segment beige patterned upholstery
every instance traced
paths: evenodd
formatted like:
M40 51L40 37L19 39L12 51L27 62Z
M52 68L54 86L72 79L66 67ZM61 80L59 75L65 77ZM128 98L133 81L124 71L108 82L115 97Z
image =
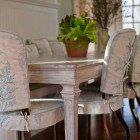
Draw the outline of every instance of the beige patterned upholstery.
M84 104L82 105L85 106L86 106L86 96L90 99L88 102L89 104L89 102L95 105L96 106L89 106L84 110L92 110L89 108L101 108L96 110L96 114L100 114L109 113L111 112L111 110L115 111L123 107L123 83L125 79L125 75L128 68L129 60L130 59L131 47L133 43L136 34L134 29L123 29L115 34L108 42L104 58L104 63L102 73L101 82L101 86L100 88L101 92L111 95L113 95L110 99L106 101L103 99L102 98L102 94L96 91L98 93L94 93L98 95L90 95L90 93L85 94L85 97L82 94L80 97L79 102ZM92 98L92 96L98 96L98 98ZM86 90L85 93L87 92ZM100 96L100 101L99 99ZM104 107L103 105L104 103ZM106 104L106 108L105 106Z
M26 55L25 46L23 43L21 38L16 35L10 33L4 32L0 32L0 125L1 129L12 130L25 131L47 127L53 125L58 122L64 119L64 113L63 102L61 101L55 100L37 99L30 101L30 94L29 87L28 72L26 59ZM27 114L26 110L23 114L22 110L28 108L29 108L30 115L27 115Z
M100 90L104 93L113 95L114 96L121 96L123 101L123 98L124 88L123 84L126 79L128 69L130 61L131 49L131 47L134 41L136 33L135 30L131 29L124 29L116 34L113 38L110 39L107 45L107 46L104 59L104 64L102 73L101 86ZM115 111L114 107L113 103L110 103L111 108ZM120 108L123 106L119 106L119 103L115 108ZM120 101L117 102L121 102L121 99Z
M132 66L130 68L130 77L131 81L136 83L140 83L140 68L139 70L140 64L140 35L137 35L133 46L133 51L131 59L131 64Z
M133 53L131 59L131 66L129 72L130 76L130 80L133 84L133 88L137 96L140 97L140 35L137 35L133 46Z
M29 95L30 96L28 85L29 81L28 80L27 70L26 57L25 47L23 47L23 44L20 38L14 35L9 34L4 32L0 32L0 91L0 112L4 112L11 111L19 110L24 108L28 108L30 105ZM22 105L21 100L21 98L24 102Z

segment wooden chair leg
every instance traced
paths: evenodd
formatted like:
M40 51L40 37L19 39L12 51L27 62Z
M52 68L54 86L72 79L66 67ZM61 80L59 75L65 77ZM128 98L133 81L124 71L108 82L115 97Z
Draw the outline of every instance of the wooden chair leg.
M24 140L31 140L31 136L30 132L26 131L24 131Z
M54 140L56 140L56 123L53 127L54 131Z
M91 115L87 115L88 127L90 130L91 122Z
M135 108L134 99L129 99L129 103L130 107L132 113L136 124L137 130L138 133L140 131L139 120L137 112Z
M103 114L103 122L105 130L107 135L110 140L113 140L112 134L113 134L110 121L110 114Z
M136 98L136 99L139 106L140 106L140 99L137 95Z
M116 114L121 123L125 129L127 135L127 139L130 139L130 132L128 127L126 123L123 118L121 111L121 109L120 109L116 111Z
M18 140L22 140L22 135L21 131L18 131L17 134Z

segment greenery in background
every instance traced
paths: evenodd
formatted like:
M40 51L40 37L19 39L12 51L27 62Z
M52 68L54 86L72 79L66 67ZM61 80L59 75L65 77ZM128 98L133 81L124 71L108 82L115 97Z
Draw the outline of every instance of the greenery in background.
M96 42L97 40L97 33L98 31L97 26L95 21L89 18L88 19L88 15L85 11L81 16L77 17L74 15L66 15L66 16L63 20L62 18L60 25L59 23L60 28L60 32L57 38L60 41L66 42L68 40L78 40L76 39L81 38L85 37L87 38L92 42Z
M97 23L98 27L106 29L113 23L116 17L116 16L120 14L121 10L122 1L120 0L92 0L92 8L93 18L92 16L93 20L95 20Z

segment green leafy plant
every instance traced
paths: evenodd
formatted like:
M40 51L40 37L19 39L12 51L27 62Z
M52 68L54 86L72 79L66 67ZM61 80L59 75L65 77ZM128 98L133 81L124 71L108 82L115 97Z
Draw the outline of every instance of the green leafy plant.
M97 40L97 33L98 31L97 26L95 21L89 18L88 19L88 15L85 11L81 16L77 17L74 15L66 15L66 17L65 18L61 20L60 27L60 32L57 38L60 41L66 42L68 40L76 40L80 38L87 38L92 42L96 42Z

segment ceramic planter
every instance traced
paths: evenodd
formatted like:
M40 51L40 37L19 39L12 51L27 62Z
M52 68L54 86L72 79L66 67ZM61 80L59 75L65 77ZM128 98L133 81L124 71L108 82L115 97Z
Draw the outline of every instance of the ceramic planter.
M70 40L66 40L68 41L64 42L66 47L67 53L69 57L86 57L87 55L88 46L90 42L91 41L87 38L83 37L82 38L78 38L76 41Z

